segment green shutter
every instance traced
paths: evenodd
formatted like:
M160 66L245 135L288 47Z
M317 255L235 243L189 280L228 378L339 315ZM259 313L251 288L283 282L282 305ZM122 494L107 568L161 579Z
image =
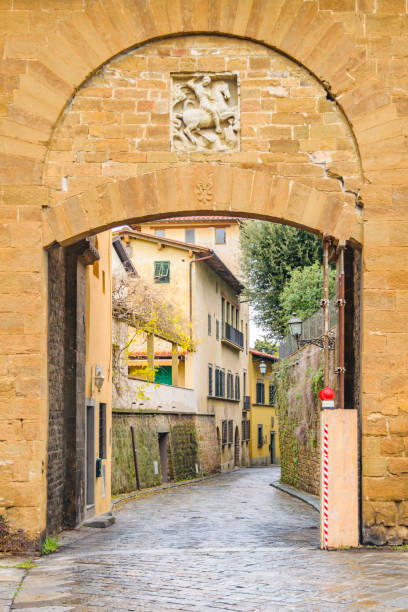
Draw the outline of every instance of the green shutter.
M154 261L154 281L157 283L170 283L170 261Z

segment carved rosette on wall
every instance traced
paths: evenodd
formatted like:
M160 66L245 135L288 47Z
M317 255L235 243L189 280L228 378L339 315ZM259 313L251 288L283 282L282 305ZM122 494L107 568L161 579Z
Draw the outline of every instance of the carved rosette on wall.
M171 75L171 150L178 152L235 152L240 150L240 122L238 76L233 73L180 73Z

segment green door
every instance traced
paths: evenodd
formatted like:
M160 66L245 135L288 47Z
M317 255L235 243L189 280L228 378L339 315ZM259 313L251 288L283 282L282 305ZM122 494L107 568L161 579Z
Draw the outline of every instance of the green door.
M155 382L162 384L172 385L172 370L171 366L159 366L155 374Z

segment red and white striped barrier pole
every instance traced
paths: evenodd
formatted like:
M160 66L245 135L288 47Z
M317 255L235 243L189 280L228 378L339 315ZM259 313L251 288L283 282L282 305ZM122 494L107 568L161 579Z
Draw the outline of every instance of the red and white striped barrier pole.
M328 423L323 424L322 439L322 493L321 497L322 505L321 511L322 521L322 548L327 549L329 544L329 427ZM329 386L320 391L319 396L322 402L322 409L334 409L334 391Z

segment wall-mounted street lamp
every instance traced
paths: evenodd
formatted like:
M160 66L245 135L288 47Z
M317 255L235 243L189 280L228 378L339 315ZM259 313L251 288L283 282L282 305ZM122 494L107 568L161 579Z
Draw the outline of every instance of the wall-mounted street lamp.
M261 374L261 375L265 375L267 370L267 367L264 361L261 361L259 364L259 370Z
M103 374L103 370L102 366L95 366L95 372L94 379L95 385L97 388L99 392L100 392L104 382L105 378Z
M291 334L296 341L298 348L307 344L312 344L324 349L326 334L318 338L305 339L301 339L303 326L303 321L296 313L292 313L292 317L289 321L289 326ZM328 345L329 350L335 350L335 338L327 333Z

